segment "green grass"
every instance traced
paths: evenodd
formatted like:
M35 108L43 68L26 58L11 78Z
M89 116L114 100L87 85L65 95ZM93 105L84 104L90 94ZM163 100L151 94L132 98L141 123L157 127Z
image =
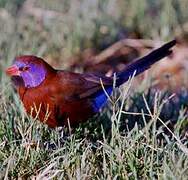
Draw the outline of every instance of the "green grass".
M1 147L0 151L1 173L2 177L16 178L18 177L27 178L27 177L40 179L45 177L49 177L72 179L72 178L81 179L93 178L98 179L116 178L125 179L149 178L166 179L172 178L177 179L186 179L187 175L188 156L186 147L187 141L181 137L181 125L176 125L174 133L165 134L161 125L158 129L156 123L160 120L159 115L161 107L158 103L159 99L158 95L155 96L154 111L151 113L147 102L148 114L143 114L143 118L149 116L150 121L141 128L137 124L133 129L126 131L120 131L118 127L119 118L123 111L116 107L115 98L111 111L111 115L104 120L111 124L111 128L106 128L102 121L102 117L97 119L93 119L77 128L74 132L60 128L53 130L42 124L27 117L21 107L16 96L12 95L2 101L1 108L1 118L0 127ZM181 123L186 120L180 119Z
M135 90L128 93L129 83L119 91L118 89L111 98L111 103L97 116L80 125L74 130L58 128L51 129L26 115L19 99L12 87L10 81L4 73L4 69L10 64L15 56L21 54L33 54L44 57L52 56L57 61L58 67L66 68L68 65L66 59L75 53L79 52L88 47L94 47L100 49L104 40L112 42L116 39L117 32L122 28L126 28L129 34L134 31L144 38L163 39L163 40L172 39L177 32L184 35L188 31L184 27L188 14L186 7L188 2L182 0L181 2L173 0L165 1L140 0L120 1L114 5L112 0L98 1L93 1L93 5L89 0L81 2L77 9L74 10L76 1L65 1L60 6L58 0L53 3L44 0L38 1L37 6L43 9L62 13L63 16L52 18L45 16L39 19L22 14L20 1L6 1L0 0L0 25L0 102L0 179L40 179L44 178L67 179L188 179L188 169L187 136L186 131L188 122L186 112L188 95L182 92L175 101L170 94L166 92L156 94L145 87L144 82ZM100 30L103 26L107 27L106 35ZM155 10L155 14L151 16L150 8ZM174 120L173 129L170 120Z

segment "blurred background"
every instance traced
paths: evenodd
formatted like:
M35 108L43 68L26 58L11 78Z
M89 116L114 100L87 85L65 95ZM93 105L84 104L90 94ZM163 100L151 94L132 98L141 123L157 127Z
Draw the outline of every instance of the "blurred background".
M187 48L186 44L188 37L188 0L170 0L166 1L160 0L102 0L55 0L51 1L45 0L0 0L0 65L1 73L0 77L2 78L2 70L9 64L10 64L15 56L23 54L31 54L43 57L47 61L55 67L69 69L80 72L86 71L102 73L111 76L113 72L121 70L131 61L140 56L144 55L152 49L159 46L166 41L177 38L181 46L178 50L174 61L164 63L159 65L156 72L155 77L161 76L161 73L165 72L163 84L159 84L160 87L166 85L169 81L168 75L175 72L179 76L185 69L187 54ZM182 65L178 64L181 58ZM178 81L176 75L174 80ZM177 83L179 88L179 82L175 82Z
M160 46L164 43L175 38L177 39L178 43L174 49L174 53L169 57L153 66L151 70L137 77L132 86L135 92L146 92L146 97L152 97L148 88L156 89L165 92L176 93L176 99L169 103L164 111L165 119L173 119L177 121L181 107L188 107L188 80L187 76L188 70L188 50L187 46L188 38L188 0L183 0L179 1L175 0L170 0L166 1L160 0L157 1L153 0L102 0L55 0L51 1L45 0L0 0L0 75L2 87L6 87L8 81L5 77L4 70L13 60L16 55L31 54L43 57L48 63L57 68L70 70L78 72L91 72L111 76L115 72L120 71L125 68L127 64L141 56L145 55L152 50ZM136 99L128 109L131 112L140 112L144 105L142 96L141 101ZM153 104L153 98L148 102ZM174 103L177 109L174 111ZM170 115L166 112L170 111Z
M165 179L165 177L173 176L169 179L179 179L183 173L187 173L187 155L178 150L176 146L165 136L167 146L163 146L162 140L159 147L156 139L166 130L166 126L155 130L158 125L157 117L159 116L168 126L187 146L188 132L188 32L188 0L50 0L0 0L0 148L0 180L3 173L15 178L35 175L41 171L41 167L47 167L52 162L56 161L56 154L51 154L52 150L56 149L60 157L64 156L66 161L59 160L60 164L55 169L65 169L68 179L79 173L78 168L86 158L81 174L100 174L96 177L102 177L101 172L107 169L108 173L121 172L120 168L128 169L124 176L116 176L114 177L135 177L132 179L147 179L145 175L150 174L150 179ZM133 129L122 141L118 132L114 141L110 139L111 122L117 117L112 113L116 113L119 119L120 115L116 112L116 104L105 109L97 116L76 130L74 143L72 143L72 136L66 140L66 135L62 138L61 132L49 129L41 123L34 122L29 118L25 116L19 99L12 87L10 80L4 73L5 68L11 64L15 56L32 54L43 58L54 67L79 72L91 72L104 74L110 77L115 71L120 71L133 61L174 38L178 41L177 45L173 50L173 54L153 66L151 70L146 72L135 78L130 95L127 96L123 109L125 114L121 115L122 122L120 127L122 131ZM103 144L97 145L99 139L103 140L104 136L100 121L104 126L104 130L111 143L108 149L100 149ZM145 127L146 120L150 121L143 132L139 131L135 125ZM143 115L148 113L145 101L153 114L151 118ZM164 171L165 176L153 176ZM95 147L101 147L96 150L90 150L91 145ZM117 112L121 102L117 101ZM113 146L116 151L108 152ZM111 177L103 175L105 180ZM117 95L122 89L117 89ZM120 157L127 158L126 162ZM134 113L141 113L136 117ZM59 151L59 147L66 148ZM147 132L151 131L151 137ZM81 177L93 177L85 175ZM157 94L156 90L162 92ZM169 135L174 138L168 130ZM58 141L64 138L63 142ZM117 160L112 159L117 156ZM70 145L66 142L70 141ZM118 154L126 154L121 156ZM107 157L107 161L103 157ZM138 156L138 160L134 158Z
M151 71L140 76L135 80L133 86L138 90L144 91L151 86L158 89L182 94L182 88L187 90L188 86L187 80L188 74L188 50L187 46L188 38L188 0L170 0L166 1L160 0L102 0L55 0L51 1L45 0L0 0L0 72L1 84L6 88L7 79L4 73L4 69L13 61L14 57L18 55L29 54L40 56L53 66L57 68L70 70L78 72L91 72L104 74L110 77L115 72L120 71L125 68L127 64L139 57L145 55L152 50L160 46L164 43L175 38L179 41L174 51L173 55L155 65ZM188 96L186 91L184 102L187 102ZM140 82L143 82L143 87ZM146 81L141 80L146 79Z
M187 46L188 38L188 0L170 0L166 1L160 0L102 0L55 0L51 1L45 0L0 0L0 70L1 85L6 87L8 78L5 78L4 70L13 60L16 55L31 54L40 56L53 66L57 68L80 72L92 72L111 76L115 72L120 71L137 58L144 55L168 41L177 38L178 44L174 49L174 53L169 57L155 65L149 73L147 72L137 77L132 86L135 91L149 93L149 97L153 97L148 90L150 87L164 91L175 92L178 98L164 109L164 114L168 116L166 119L173 117L176 121L181 107L188 107L188 78L188 50ZM139 112L143 107L143 97L142 100L137 102L139 108L135 110L135 102L128 110ZM176 103L177 113L172 109ZM169 116L166 114L171 109ZM151 98L151 104L153 104L153 99Z

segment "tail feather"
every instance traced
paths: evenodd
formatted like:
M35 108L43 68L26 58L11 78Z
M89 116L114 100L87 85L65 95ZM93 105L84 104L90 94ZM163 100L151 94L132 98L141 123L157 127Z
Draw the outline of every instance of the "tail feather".
M128 80L130 76L132 76L134 72L136 76L137 75L141 73L150 68L150 66L163 58L171 54L172 52L172 50L169 50L176 44L176 40L173 40L165 44L161 47L153 51L147 55L139 59L135 62L134 62L126 67L126 69L121 72L120 71L117 75L117 86L121 86L120 85Z

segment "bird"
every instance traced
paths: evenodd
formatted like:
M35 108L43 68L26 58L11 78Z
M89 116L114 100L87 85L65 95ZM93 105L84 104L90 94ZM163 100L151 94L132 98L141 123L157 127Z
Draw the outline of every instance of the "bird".
M13 83L17 91L27 113L28 114L46 124L51 128L62 126L67 127L69 126L74 127L90 118L99 112L103 106L104 107L108 100L108 95L111 96L113 89L113 77L105 77L107 76L88 73L77 73L64 70L59 70L55 69L49 64L41 58L33 55L24 55L15 57L12 65L6 69L6 73L10 76ZM130 64L122 71L116 73L116 87L120 86L127 81L133 74L138 75L151 67L156 62L172 53L172 47L176 45L176 40L173 40L154 50L147 55Z

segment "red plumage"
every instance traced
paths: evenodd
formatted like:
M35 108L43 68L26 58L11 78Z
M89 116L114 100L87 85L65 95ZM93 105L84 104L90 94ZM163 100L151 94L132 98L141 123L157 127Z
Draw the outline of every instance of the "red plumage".
M71 72L56 70L53 68L42 59L35 56L21 56L16 58L13 66L7 69L7 74L11 75L16 86L21 99L28 114L30 114L34 117L39 117L40 121L47 123L50 127L63 126L63 125L67 126L69 121L71 126L75 126L79 123L84 121L93 116L105 103L107 99L102 89L100 79L102 79L103 84L110 94L112 90L113 79L110 77L99 76L92 74L80 74ZM124 71L117 74L117 87L126 81L127 81L128 77L133 74L136 69L136 75L146 70L154 63L171 53L170 48L176 44L175 40L168 43L144 57L128 66Z
M21 99L28 114L32 113L31 112L31 108L35 108L33 107L36 106L35 110L31 116L35 117L40 107L40 110L38 116L41 121L45 121L45 116L48 110L49 114L50 113L48 118L46 122L50 127L54 127L63 125L67 125L68 117L72 126L77 124L80 122L85 120L94 115L91 102L88 96L101 88L100 81L94 82L89 80L85 77L79 74L61 71L58 71L49 75L48 75L44 82L38 87L29 89L24 87L19 87L18 90Z

